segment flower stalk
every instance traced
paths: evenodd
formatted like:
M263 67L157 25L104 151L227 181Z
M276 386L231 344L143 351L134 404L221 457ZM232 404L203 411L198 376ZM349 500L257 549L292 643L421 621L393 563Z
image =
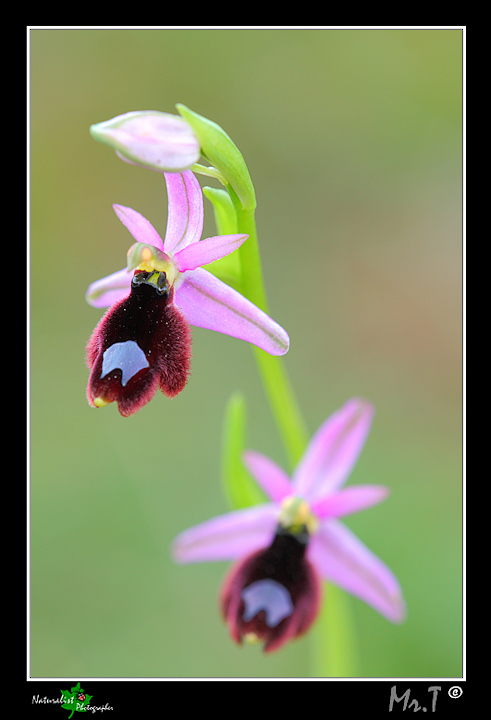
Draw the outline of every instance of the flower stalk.
M256 363L277 425L282 439L291 469L293 469L307 446L309 436L306 425L283 364L263 352L254 352ZM228 205L222 201L219 206L213 194L205 191L205 193L213 203L216 211L220 211L222 225L249 236L247 241L237 251L240 261L240 285L242 293L252 302L268 314L268 306L264 284L255 217L255 208L244 208L233 188L230 184L224 185L232 202Z
M360 663L357 642L354 625L352 621L349 597L339 588L335 585L324 581L324 597L328 598L321 608L318 619L311 632L310 639L310 677L323 677L346 678L360 676Z
M255 359L282 439L290 466L293 469L307 446L308 436L306 425L282 362L271 361L264 352L254 352ZM264 286L254 209L245 209L235 200L233 189L229 190L236 213L236 226L249 235L247 247L243 245L238 251L241 262L241 268L247 268L248 272L242 272L241 280L244 295L266 313L268 305Z
M335 586L325 581L326 601L312 635L311 673L312 677L356 677L358 673L358 655L347 596ZM309 435L305 422L286 371L280 358L271 356L253 347L256 364L280 434L291 471L295 467L307 447ZM231 201L228 214L226 204L220 203L221 222L228 223L228 231L241 232L249 236L248 241L237 250L241 269L247 268L247 272L241 272L240 279L242 293L264 311L269 312L263 278L255 216L255 206L245 208L230 183L223 183Z

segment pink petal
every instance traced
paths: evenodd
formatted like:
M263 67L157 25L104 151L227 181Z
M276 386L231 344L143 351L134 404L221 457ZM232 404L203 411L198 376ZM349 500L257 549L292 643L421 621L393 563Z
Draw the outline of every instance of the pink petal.
M358 398L352 398L343 407L328 418L315 434L295 471L293 481L296 492L312 502L332 493L347 480L365 443L374 414L374 408L368 401Z
M113 208L120 220L139 243L149 244L163 251L163 244L159 235L149 221L136 211L128 207L114 204Z
M276 463L266 456L254 451L249 450L244 453L243 457L244 463L249 471L255 478L262 488L273 501L280 502L283 498L292 494L292 489L288 475Z
M175 561L181 563L221 560L233 560L268 545L274 534L277 521L277 510L274 504L265 504L232 512L216 517L184 531L175 538L172 547L172 554Z
M179 271L183 272L194 269L222 258L234 252L249 236L241 234L233 234L208 238L198 242L194 242L178 252L174 257L174 261Z
M283 328L243 296L201 267L186 273L181 284L176 288L175 303L182 311L191 325L217 331L249 342L256 345L272 355L282 355L287 352L289 345L289 337Z
M336 520L330 520L322 524L316 535L312 537L306 554L314 564L322 576L370 605L392 622L401 622L405 615L405 605L400 586L392 571L353 534L345 525Z
M203 227L203 199L202 192L199 182L190 170L183 173L164 173L168 196L168 213L167 228L164 243L164 249L169 254L173 254L187 246L200 240Z
M125 268L94 282L90 285L86 293L86 299L89 304L95 307L100 308L108 307L125 298L130 292L133 273Z
M383 486L369 485L361 485L347 488L323 498L312 504L312 512L319 518L324 519L336 517L339 518L354 513L372 506L382 501L389 495L389 489Z

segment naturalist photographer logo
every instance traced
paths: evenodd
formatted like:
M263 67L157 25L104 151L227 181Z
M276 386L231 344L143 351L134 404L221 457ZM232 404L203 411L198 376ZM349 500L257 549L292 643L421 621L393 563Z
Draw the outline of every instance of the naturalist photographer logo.
M38 695L32 697L32 704L60 704L63 709L70 712L67 720L70 720L75 712L90 712L94 713L99 711L110 710L114 709L106 703L104 706L96 706L89 704L93 696L86 693L84 689L80 686L80 681L76 685L69 690L61 690L61 697L53 698L41 697Z
M61 690L63 703L61 707L66 710L70 710L69 720L72 717L74 712L86 712L91 700L93 696L86 694L81 686L79 681L76 686L71 688L71 691Z

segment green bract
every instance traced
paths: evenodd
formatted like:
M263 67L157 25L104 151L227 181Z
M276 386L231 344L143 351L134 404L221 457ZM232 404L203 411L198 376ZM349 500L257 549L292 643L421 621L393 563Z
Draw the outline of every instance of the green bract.
M222 479L225 492L232 508L239 509L255 505L266 500L266 496L260 490L243 464L242 457L247 447L246 438L246 408L244 396L239 391L232 395L227 405L224 420L222 454Z
M202 155L216 168L220 171L237 195L244 209L254 209L256 205L255 193L248 169L240 152L231 139L219 125L197 114L182 104L177 104L176 109L191 127L199 141Z

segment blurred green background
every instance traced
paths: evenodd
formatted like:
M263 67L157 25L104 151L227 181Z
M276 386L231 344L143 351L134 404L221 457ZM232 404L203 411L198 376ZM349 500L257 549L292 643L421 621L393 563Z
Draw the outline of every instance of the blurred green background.
M220 484L220 452L224 408L231 394L240 389L247 396L249 446L288 466L248 344L194 328L192 377L184 392L171 401L160 394L137 415L124 420L113 405L97 411L86 404L85 343L102 313L88 306L83 297L89 283L123 266L131 238L112 212L112 203L126 204L142 213L163 234L167 215L165 184L160 174L127 165L89 135L89 125L128 111L149 109L171 112L178 101L221 125L243 152L256 189L258 231L271 314L291 335L291 348L284 361L311 432L351 396L364 395L378 410L367 445L349 483L386 483L392 491L388 501L345 521L394 571L402 584L408 607L407 622L395 627L357 599L349 599L359 645L362 677L459 677L462 672L462 383L462 33L458 30L345 30L259 29L43 30L30 31L31 271L30 346L31 675L37 677L309 677L313 633L266 657L258 647L238 647L231 641L217 611L217 594L228 563L174 566L168 548L177 532L228 509ZM215 234L211 207L205 199L205 236Z

